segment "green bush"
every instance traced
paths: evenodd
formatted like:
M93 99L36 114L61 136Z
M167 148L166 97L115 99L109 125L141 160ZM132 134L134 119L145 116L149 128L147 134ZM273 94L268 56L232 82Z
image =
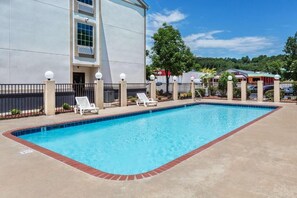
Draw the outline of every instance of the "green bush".
M225 72L223 72L220 77L218 81L219 85L218 84L218 89L220 93L221 96L226 96L227 92L227 88L228 76L231 75L232 77L232 81L235 88L238 81L233 73Z
M234 88L233 93L233 97L236 98L241 98L241 88Z
M264 97L270 101L274 101L274 90L269 90L264 93ZM282 89L280 93L280 98L284 98L285 94L285 93Z
M218 90L218 88L214 86L210 86L209 89L209 93L211 96L215 96Z
M205 96L205 89L204 88L199 88L195 90L195 97L200 97L199 93L201 94L202 97L204 97ZM198 93L198 92L200 92Z
M67 103L63 103L63 105L62 106L64 110L70 110L71 106Z
M17 115L21 113L21 110L17 109L14 109L10 110L10 113L13 115Z

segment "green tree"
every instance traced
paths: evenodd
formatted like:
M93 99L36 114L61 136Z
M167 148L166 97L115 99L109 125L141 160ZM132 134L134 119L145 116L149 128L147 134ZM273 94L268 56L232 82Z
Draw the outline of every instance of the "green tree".
M168 24L164 23L162 27L153 35L154 44L152 48L152 67L159 68L165 70L166 78L166 91L168 94L169 81L170 75L168 74L175 75L180 75L184 72L190 71L192 68L197 67L196 61L195 60L195 56L191 53L190 49L186 46L183 40L179 31Z
M228 76L230 76L231 74L234 88L236 87L238 81L233 73L225 72L223 72L220 77L218 81L218 88L222 96L226 96L227 92L227 88Z
M285 69L286 70L285 74L285 78L293 80L297 80L297 33L296 31L295 36L291 37L288 38L285 46L284 51L286 54L286 59L287 57Z

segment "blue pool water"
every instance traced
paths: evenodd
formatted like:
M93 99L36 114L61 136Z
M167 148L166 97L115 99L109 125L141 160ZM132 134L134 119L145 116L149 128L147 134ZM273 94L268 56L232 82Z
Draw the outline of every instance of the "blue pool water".
M137 174L146 172L157 168L231 131L273 110L273 108L215 105L201 104L197 105L184 107L114 119L64 128L51 130L20 136L23 139L63 155L107 173L118 174Z

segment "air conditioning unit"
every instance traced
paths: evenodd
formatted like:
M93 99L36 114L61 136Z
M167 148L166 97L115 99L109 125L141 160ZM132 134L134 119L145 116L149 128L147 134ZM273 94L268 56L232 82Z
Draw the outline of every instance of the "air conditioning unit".
M89 5L79 2L78 3L78 11L86 14L94 15L94 6Z
M89 55L91 56L94 55L94 48L93 47L83 46L78 46L78 54Z

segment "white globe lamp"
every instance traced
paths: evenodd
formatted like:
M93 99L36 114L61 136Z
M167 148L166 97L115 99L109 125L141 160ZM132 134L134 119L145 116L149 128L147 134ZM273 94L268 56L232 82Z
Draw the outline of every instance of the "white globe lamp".
M193 82L195 78L193 76L190 78L192 82Z
M177 76L173 76L173 81L177 81Z
M120 76L120 78L123 82L126 78L126 74L125 73L121 73Z
M46 79L50 80L54 78L54 73L51 71L46 71L44 75Z
M153 75L154 74L150 75L150 80L153 81L155 80L155 76Z
M95 77L97 80L101 80L102 76L103 76L101 72L97 72L95 75Z
M276 74L274 77L275 80L278 80L282 77L278 74Z
M228 77L228 81L232 81L233 78L230 74Z

